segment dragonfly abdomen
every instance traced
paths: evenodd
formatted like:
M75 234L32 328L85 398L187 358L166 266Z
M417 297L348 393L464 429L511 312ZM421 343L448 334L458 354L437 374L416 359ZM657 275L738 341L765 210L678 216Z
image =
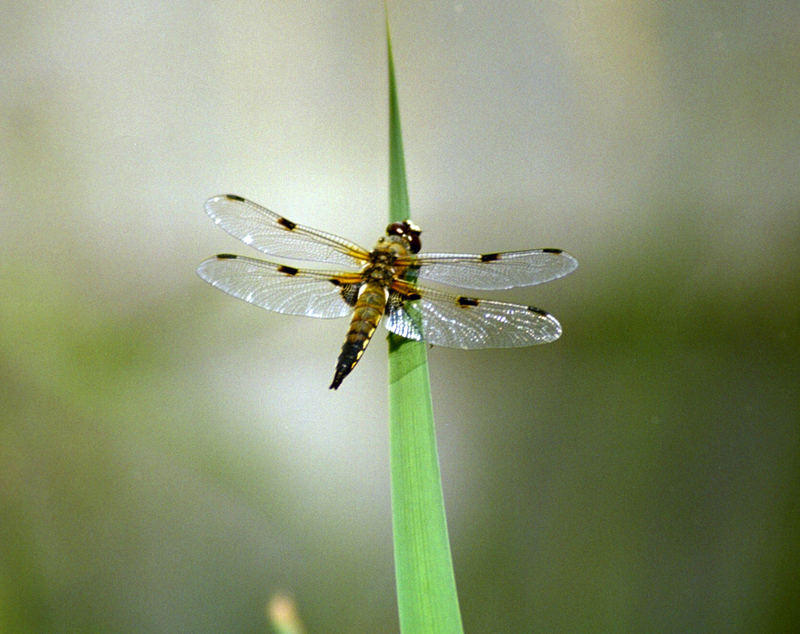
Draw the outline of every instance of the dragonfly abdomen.
M352 371L363 354L377 327L385 311L388 294L387 288L378 282L368 282L362 288L355 305L349 329L338 359L335 374L330 389L337 389L346 376Z

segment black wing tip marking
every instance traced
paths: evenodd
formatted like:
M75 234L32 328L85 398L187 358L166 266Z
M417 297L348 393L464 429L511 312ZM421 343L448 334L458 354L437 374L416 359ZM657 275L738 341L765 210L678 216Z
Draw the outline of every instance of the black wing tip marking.
M292 267L284 265L280 265L277 267L277 271L284 274L288 276L294 276L299 273L299 269Z
M557 319L550 313L534 306L527 306L527 310L539 316L551 324L552 330L549 332L545 333L542 339L533 343L545 344L546 343L551 343L559 339L563 333L561 325Z
M465 307L470 307L479 306L480 300L476 298L460 296L455 300L460 306Z
M551 318L552 316L550 313L542 309L538 308L534 306L527 306L528 311L535 313L544 317L546 317Z
M232 194L225 194L220 197L230 200L238 202L247 202L246 199L238 195Z
M216 255L216 259L221 260L236 259L240 256L238 256L234 254L225 253L221 253Z
M504 256L509 255L501 252L495 252L491 253L480 254L480 262L489 262L498 260L504 258ZM565 254L564 249L556 248L540 248L538 252L557 255ZM528 252L526 252L520 252L524 254Z
M277 223L286 229L290 231L295 229L297 225L293 222L283 217L277 219Z

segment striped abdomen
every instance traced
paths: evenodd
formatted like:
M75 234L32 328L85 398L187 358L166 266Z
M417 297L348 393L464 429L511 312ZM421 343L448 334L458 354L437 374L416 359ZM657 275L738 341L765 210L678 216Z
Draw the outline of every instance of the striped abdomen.
M343 380L353 369L361 357L373 335L384 313L388 294L387 288L377 282L367 282L362 288L355 305L354 312L346 338L339 356L335 373L330 389L337 389Z

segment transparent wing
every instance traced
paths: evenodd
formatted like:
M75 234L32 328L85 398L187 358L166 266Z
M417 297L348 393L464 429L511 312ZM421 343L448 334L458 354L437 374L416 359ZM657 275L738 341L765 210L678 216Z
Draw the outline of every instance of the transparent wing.
M395 293L391 295L387 312L386 327L390 331L407 338L445 347L468 349L518 347L551 342L559 338L562 329L555 317L540 309L522 305L451 295L432 290L417 288L415 294L419 299L408 300Z
M498 253L474 254L422 253L411 264L412 268L419 268L418 279L470 289L489 290L498 290L539 284L565 276L577 268L578 262L574 257L559 249L537 249L533 250Z
M338 236L297 224L255 203L235 195L228 194L210 198L205 204L206 211L216 224L238 239L272 257L320 262L351 267L359 267L368 256L368 252L361 247Z
M359 279L358 274L305 270L251 258L222 254L202 262L197 270L198 275L215 287L233 296L265 309L286 314L325 318L334 318L346 316L352 312L352 302L356 296Z

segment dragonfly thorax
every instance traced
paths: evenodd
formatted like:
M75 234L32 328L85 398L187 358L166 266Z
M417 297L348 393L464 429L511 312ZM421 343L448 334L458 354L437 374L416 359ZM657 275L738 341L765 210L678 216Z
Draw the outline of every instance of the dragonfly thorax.
M365 281L372 281L385 286L390 285L393 279L404 271L407 265L397 266L398 259L409 256L412 251L405 236L396 234L388 234L379 238L378 242L370 253L367 263L362 269L362 275Z
M365 282L369 281L376 282L384 286L389 286L396 275L396 270L389 261L377 261L367 264L362 270L362 278Z

